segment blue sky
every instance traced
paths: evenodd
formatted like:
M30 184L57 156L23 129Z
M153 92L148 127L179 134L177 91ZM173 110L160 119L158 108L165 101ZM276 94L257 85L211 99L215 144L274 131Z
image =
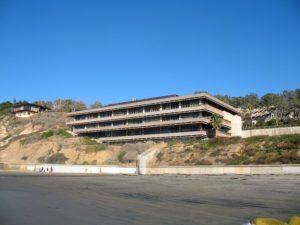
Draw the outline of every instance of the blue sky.
M261 96L269 92L280 93L285 89L292 90L300 87L300 0L194 0L109 0L105 1L97 0L35 0L0 0L0 73L1 79L0 102L12 99L33 101L38 100L54 100L58 98L70 98L76 100L83 100L88 105L97 100L105 104L172 94L186 95L198 90L206 90L213 94L236 96L243 96L250 92L256 92Z

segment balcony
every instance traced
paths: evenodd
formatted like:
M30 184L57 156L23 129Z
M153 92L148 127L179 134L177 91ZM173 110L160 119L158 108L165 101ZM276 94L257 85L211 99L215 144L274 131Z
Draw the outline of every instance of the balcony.
M124 115L120 116L116 116L101 118L91 119L81 120L75 121L75 120L67 122L67 125L76 125L92 123L99 122L105 122L119 120L131 119L147 117L151 117L163 115L169 115L183 113L195 112L204 111L208 111L212 113L216 113L222 115L223 117L223 113L221 110L217 109L216 108L209 105L197 105L199 106L194 106L185 108L181 108L166 110L149 112L145 112L141 113Z
M207 124L211 122L209 118L201 117L198 118L192 118L179 120L159 121L137 124L131 124L115 126L102 127L94 128L87 128L75 129L72 131L79 133L84 133L99 132L106 131L123 130L132 129L147 128L165 126L171 126L182 125L198 123L203 123Z
M148 140L163 139L167 138L169 139L181 137L206 137L206 131L194 131L190 132L183 132L173 133L155 134L141 135L129 136L111 137L98 138L97 140L101 142L105 142L122 141L142 140Z

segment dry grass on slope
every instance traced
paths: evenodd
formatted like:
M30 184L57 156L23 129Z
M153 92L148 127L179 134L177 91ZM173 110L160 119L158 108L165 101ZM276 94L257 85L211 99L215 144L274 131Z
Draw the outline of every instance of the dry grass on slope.
M177 166L208 165L236 165L259 164L300 164L300 134L296 135L268 136L259 136L243 139L238 137L226 138L215 138L208 140L192 140L184 141L172 140L163 148L157 156L153 164L157 166L168 165Z

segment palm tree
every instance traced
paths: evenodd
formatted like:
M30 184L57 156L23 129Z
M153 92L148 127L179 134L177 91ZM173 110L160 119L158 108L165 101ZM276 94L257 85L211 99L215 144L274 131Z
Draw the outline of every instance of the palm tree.
M215 134L217 137L217 133L218 129L220 129L222 126L223 119L222 116L221 116L218 114L212 114L211 119L211 124L214 130L215 130Z

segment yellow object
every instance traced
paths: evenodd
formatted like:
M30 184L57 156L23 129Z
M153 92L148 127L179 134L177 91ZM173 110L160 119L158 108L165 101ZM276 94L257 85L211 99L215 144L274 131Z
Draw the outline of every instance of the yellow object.
M294 216L289 219L288 223L283 222L272 218L257 218L251 221L251 224L256 225L300 225L300 217Z
M252 222L251 220L252 224L259 225L288 225L287 223L283 222L280 221L272 218L258 218L254 219Z
M290 218L288 222L289 225L300 225L300 217L294 216Z

